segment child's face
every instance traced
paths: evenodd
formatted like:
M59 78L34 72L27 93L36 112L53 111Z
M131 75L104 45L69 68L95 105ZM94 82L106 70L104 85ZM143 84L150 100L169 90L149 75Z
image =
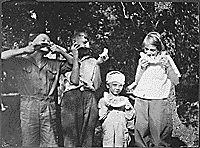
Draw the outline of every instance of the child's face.
M33 41L34 44L39 44L37 45L45 44L50 45L50 38L45 34L39 34ZM41 48L40 50L45 52L49 52L49 49L47 48Z
M83 33L80 33L79 36L76 37L76 40L77 44L81 45L83 47L89 48L90 47L87 34Z
M155 57L158 53L157 47L153 45L149 44L147 44L144 49L144 52L150 57Z
M118 95L122 90L123 89L123 85L121 83L117 82L112 82L107 85L107 86L109 90L109 93L112 93L114 95Z

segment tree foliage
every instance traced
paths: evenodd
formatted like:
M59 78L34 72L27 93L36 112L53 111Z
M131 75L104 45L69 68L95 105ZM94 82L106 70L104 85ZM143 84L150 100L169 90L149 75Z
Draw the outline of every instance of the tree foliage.
M7 2L2 4L2 21L3 43L4 50L6 49L17 48L26 44L26 38L27 34L33 31L46 32L51 36L52 40L65 47L69 47L70 37L75 29L83 29L87 30L91 38L94 54L99 54L106 45L109 49L111 58L106 65L106 70L111 69L117 69L123 71L127 76L127 84L134 80L135 66L136 68L141 43L145 35L150 31L157 31L162 34L163 40L167 49L175 61L182 74L182 81L183 85L197 85L199 77L198 70L198 50L199 46L198 35L199 31L198 26L199 22L198 3L156 2L81 2L77 3L69 2L43 2L39 3L33 2Z
M2 4L2 50L12 49L16 49L27 44L27 35L31 32L46 32L54 42L68 49L70 45L70 39L75 29L83 29L88 32L92 46L94 56L98 56L98 54L102 52L103 47L108 47L110 59L106 63L101 66L103 80L105 79L105 75L108 71L113 69L122 71L126 76L126 84L133 82L137 65L141 43L145 35L151 31L158 31L161 35L166 49L170 54L174 60L182 75L180 82L177 88L177 99L186 100L190 102L194 102L198 100L199 68L199 3L191 2L92 2L45 2L23 1L14 1L12 2L6 2ZM11 88L12 83L6 83L3 90L7 90ZM4 83L6 79L4 76Z

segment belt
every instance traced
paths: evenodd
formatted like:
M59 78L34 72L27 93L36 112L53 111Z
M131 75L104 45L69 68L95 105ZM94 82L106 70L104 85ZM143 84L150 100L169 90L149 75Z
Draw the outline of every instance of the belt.
M22 97L31 98L38 99L36 100L42 101L46 101L46 102L43 107L42 107L40 112L43 113L47 108L47 106L50 114L50 120L52 117L51 118L51 113L50 106L52 105L51 102L52 102L54 97L52 96L37 96L25 95L21 95Z
M144 100L167 100L168 98L155 99L149 99L140 97L133 95L134 97Z
M55 96L47 96L37 95L31 96L33 95L19 95L22 97L28 98L32 98L42 101L53 101L54 97Z

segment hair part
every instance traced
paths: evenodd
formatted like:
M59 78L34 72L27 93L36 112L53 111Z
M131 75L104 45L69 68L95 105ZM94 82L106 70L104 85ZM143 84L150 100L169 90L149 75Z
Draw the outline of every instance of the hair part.
M157 47L158 51L160 52L164 50L164 46L161 40L161 35L157 32L151 32L147 34L144 39L142 45L143 50L147 44L148 46L149 44Z

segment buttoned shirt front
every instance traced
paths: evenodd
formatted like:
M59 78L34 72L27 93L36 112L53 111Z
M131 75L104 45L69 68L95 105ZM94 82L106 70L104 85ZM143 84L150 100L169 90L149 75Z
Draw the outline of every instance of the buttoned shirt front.
M66 61L62 61L52 60L47 58L43 58L42 61L42 66L40 67L39 68L34 59L35 58L29 57L15 57L7 60L3 60L2 65L4 69L8 68L14 70L15 72L16 77L18 85L18 90L20 94L20 95L39 96L47 96L51 88L54 81L55 77L56 76L58 67L60 68L60 72L63 73L70 71L72 66L67 62Z

